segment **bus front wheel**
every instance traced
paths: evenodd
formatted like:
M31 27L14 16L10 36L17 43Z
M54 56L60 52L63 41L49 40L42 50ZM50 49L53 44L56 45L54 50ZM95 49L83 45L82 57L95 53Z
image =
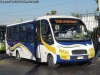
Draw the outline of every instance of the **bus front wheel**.
M61 65L60 64L56 64L54 63L54 59L52 55L49 55L47 58L47 63L50 68L57 68Z

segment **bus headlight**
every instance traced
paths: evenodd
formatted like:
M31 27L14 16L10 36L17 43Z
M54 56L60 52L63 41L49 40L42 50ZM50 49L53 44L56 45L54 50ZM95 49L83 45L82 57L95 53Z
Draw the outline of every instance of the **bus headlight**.
M70 60L70 56L69 51L65 50L60 50L62 49L59 50L60 58L66 60Z
M89 51L89 58L93 58L95 54L94 48L90 48Z

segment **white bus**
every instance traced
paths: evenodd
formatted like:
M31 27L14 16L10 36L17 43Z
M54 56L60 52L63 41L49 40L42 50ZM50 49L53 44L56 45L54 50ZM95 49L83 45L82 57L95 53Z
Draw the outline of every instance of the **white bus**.
M50 16L45 16L37 18L34 22L34 20L18 23L9 25L7 25L6 39L6 53L11 56L15 56L16 58L16 59L20 60L22 58L29 59L41 62L47 62L48 66L51 68L56 68L60 66L58 65L65 63L69 63L90 64L95 54L94 47L91 39L86 28L85 24L78 18L70 16L52 15L48 15Z

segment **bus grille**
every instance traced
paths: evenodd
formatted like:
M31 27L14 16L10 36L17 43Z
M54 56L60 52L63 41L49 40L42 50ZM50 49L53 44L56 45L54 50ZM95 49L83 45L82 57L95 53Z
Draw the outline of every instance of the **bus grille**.
M87 50L74 50L73 49L72 54L87 54Z

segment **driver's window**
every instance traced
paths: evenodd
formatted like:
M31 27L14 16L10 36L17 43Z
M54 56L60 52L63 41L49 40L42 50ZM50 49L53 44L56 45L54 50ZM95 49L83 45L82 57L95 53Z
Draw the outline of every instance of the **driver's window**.
M42 20L41 23L41 25L42 37L44 41L52 41L52 35L51 30L49 24L47 20Z
M48 33L48 28L49 24L46 20L42 20L41 24L42 24L41 28L42 32L42 35L47 35Z

